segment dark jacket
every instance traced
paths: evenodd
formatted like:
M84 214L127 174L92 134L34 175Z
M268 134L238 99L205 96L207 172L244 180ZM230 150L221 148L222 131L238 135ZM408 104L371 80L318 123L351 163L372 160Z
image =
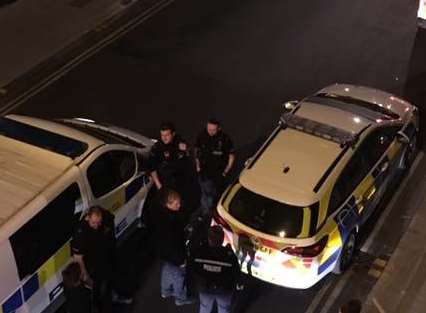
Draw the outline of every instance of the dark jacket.
M240 278L240 267L237 259L232 250L229 246L225 247L210 247L207 243L200 246L192 252L190 262L191 275L194 280L194 282L200 292L215 294L220 294L233 292Z
M163 261L178 265L182 265L185 261L185 236L184 232L185 222L185 217L182 210L176 211L172 211L163 207L158 207L159 211L156 218L156 226L157 250L159 258Z

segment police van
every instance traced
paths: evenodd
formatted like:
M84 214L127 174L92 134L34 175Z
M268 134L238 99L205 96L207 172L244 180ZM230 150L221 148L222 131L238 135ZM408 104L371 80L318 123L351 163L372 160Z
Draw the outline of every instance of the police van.
M94 205L100 205L115 214L116 233L119 237L139 221L148 191L152 184L144 168L146 159L154 141L129 130L107 125L98 124L90 120L76 119L48 121L36 118L16 115L8 115L0 119L0 313L23 312L40 313L50 307L62 292L61 279L61 271L70 261L70 240L75 224L87 208Z

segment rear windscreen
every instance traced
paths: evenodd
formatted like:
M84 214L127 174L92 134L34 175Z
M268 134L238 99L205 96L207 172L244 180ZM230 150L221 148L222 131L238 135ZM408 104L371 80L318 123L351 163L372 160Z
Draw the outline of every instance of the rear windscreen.
M303 207L299 207L286 204L267 198L252 192L242 186L236 193L229 205L229 213L240 222L254 229L267 234L276 236L280 236L280 233L285 235L285 237L295 238L301 233L303 224Z

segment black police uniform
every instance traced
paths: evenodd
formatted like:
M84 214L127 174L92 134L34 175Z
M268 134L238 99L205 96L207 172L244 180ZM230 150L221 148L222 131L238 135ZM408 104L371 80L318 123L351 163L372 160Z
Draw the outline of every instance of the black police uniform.
M155 143L150 152L149 162L151 171L156 171L163 186L169 188L178 189L180 183L184 176L187 157L187 151L183 151L179 149L179 143L185 143L181 137L176 134L170 143L166 144L160 140Z
M195 144L196 156L199 160L201 169L200 175L202 179L212 180L217 188L218 192L221 192L223 187L223 173L228 163L229 157L230 154L234 153L234 146L229 136L220 130L213 137L208 134L207 130L203 130L198 136Z
M219 307L219 312L228 312L231 304L232 296L240 279L240 267L237 259L229 245L225 247L212 247L205 243L197 248L191 253L190 264L191 277L200 294L200 304L202 309L209 305L203 302L213 303L216 300Z
M71 244L73 254L82 255L84 263L89 274L93 281L93 295L96 307L101 308L102 313L110 310L111 306L112 286L112 282L114 270L115 256L115 237L114 230L111 226L110 212L103 212L103 224L96 230L91 227L85 219L81 220L76 229Z

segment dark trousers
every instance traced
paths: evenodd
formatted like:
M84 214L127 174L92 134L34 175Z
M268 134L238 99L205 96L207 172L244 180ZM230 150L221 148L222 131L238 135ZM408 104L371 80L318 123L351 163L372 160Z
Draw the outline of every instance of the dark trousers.
M199 183L201 191L201 206L203 213L207 215L212 213L223 191L224 187L224 179L221 175L217 175L217 177L207 177L203 175L199 175Z
M112 312L112 283L110 277L96 277L96 275L93 279L93 296L94 312L101 313L108 313Z
M231 311L231 307L233 295L232 292L230 292L222 294L212 294L208 293L200 292L199 296L200 302L200 308L199 313L211 313L215 302L216 302L217 306L218 313L230 313Z

